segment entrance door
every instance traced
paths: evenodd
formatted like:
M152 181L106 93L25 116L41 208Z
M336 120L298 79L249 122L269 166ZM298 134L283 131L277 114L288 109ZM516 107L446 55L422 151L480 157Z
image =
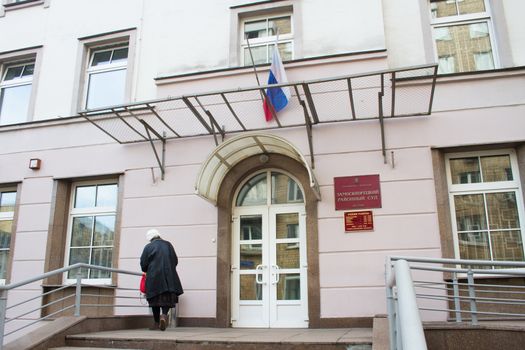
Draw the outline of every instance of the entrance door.
M266 171L255 176L242 186L237 197L233 214L232 301L232 327L308 327L307 292L307 282L305 208L302 192L296 182L289 176L273 171Z

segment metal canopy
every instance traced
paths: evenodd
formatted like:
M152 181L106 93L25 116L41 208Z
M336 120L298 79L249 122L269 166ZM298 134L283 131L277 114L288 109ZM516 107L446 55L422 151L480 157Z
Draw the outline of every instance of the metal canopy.
M268 86L259 86L196 94L83 111L79 114L120 144L140 142L150 142L163 175L164 173L164 148L166 140L207 135L213 135L216 145L223 141L225 134L293 127L305 127L309 142L311 167L315 168L312 138L312 128L317 124L377 119L381 127L381 141L383 153L386 162L384 119L409 116L429 115L431 111L437 73L437 65L426 65L407 68L388 70L322 79L271 85L271 87L288 86L292 93L288 106L269 122L265 121L261 98ZM163 154L159 157L153 142L159 139L162 143Z
M223 143L217 147L203 164L199 172L195 187L197 194L216 204L220 186L224 178L230 169L243 160L253 155L274 153L286 155L304 165L309 175L310 186L319 200L320 194L318 185L312 170L303 155L291 143L280 137L270 134L247 133L235 137Z

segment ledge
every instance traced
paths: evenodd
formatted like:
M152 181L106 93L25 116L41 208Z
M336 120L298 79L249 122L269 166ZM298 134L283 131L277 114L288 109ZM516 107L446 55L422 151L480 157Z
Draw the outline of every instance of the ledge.
M323 56L312 57L286 61L282 62L286 65L287 69L292 68L319 65L322 64L372 59L385 58L387 57L386 49L359 52L345 53ZM169 75L154 78L156 85L168 84L182 81L206 79L211 77L228 76L242 74L252 74L253 70L253 66L240 66L238 67L232 67L209 70ZM262 70L262 71L269 70L270 63L256 65L256 68Z

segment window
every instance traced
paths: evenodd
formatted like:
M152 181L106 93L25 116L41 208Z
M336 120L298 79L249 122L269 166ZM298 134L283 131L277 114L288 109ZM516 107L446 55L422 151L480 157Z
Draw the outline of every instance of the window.
M35 66L34 61L23 63L5 64L0 82L0 125L11 124L25 122L29 119L29 110L34 70Z
M449 185L449 194L453 221L452 225L457 241L456 248L460 259L473 259L497 261L503 260L518 261L524 261L523 230L523 201L520 188L516 156L511 150L506 152L489 152L447 155L447 174Z
M112 267L116 219L118 186L116 182L105 182L95 183L77 183L72 185L72 192L71 205L68 226L68 248L67 259L68 265L83 263L107 267ZM98 283L109 283L111 274L105 271L85 269L79 269L82 278ZM71 270L67 276L68 280L75 279L78 271Z
M86 77L86 86L85 109L93 109L121 104L125 102L126 83L128 58L128 43L123 45L107 48L95 48L90 50L89 61Z
M293 59L293 40L292 15L280 15L282 16L252 18L244 20L241 25L242 27L241 50L242 63L245 65L252 65L252 56L255 64L261 64L270 62L276 42L283 62L284 61Z
M494 69L496 65L496 58L494 51L491 17L488 5L485 0L431 0L430 7L437 60L439 65L438 73L443 74Z
M12 228L16 199L16 190L6 189L8 190L0 190L0 284L5 284L7 273L7 268L9 260L10 247L11 241Z

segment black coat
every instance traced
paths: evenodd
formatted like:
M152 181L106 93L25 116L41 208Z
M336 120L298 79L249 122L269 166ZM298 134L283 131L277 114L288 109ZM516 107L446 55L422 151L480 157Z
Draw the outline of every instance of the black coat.
M145 246L140 259L141 270L146 273L146 298L149 299L166 292L172 292L178 295L183 294L183 289L178 275L176 269L178 263L178 259L174 249L171 243L165 240L159 239L153 239L150 243Z

